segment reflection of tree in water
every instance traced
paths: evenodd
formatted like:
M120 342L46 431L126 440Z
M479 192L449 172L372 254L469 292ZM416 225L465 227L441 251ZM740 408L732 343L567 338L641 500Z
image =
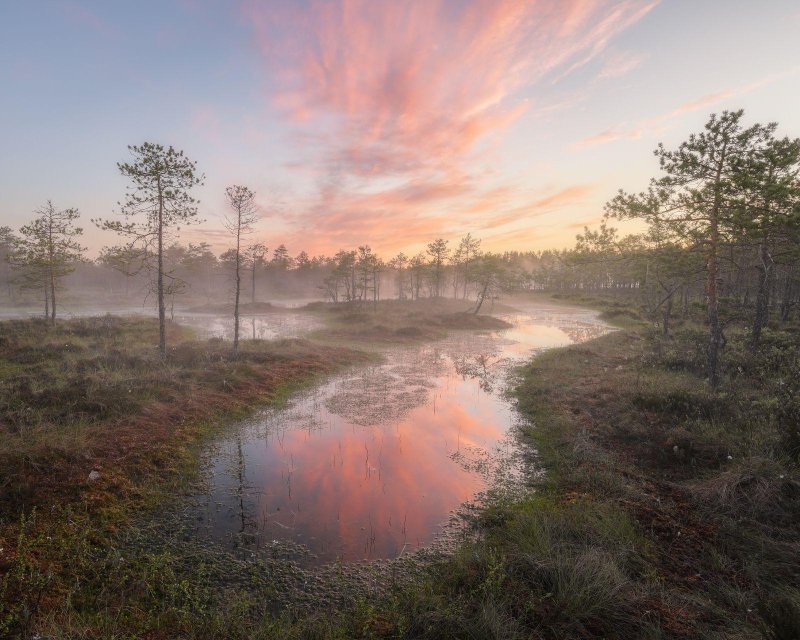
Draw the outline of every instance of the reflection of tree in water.
M493 393L499 380L504 376L508 359L486 354L476 355L457 355L453 357L453 362L456 372L464 379L468 378L475 379L482 390L488 393Z
M580 324L559 327L574 343L579 343L593 339L607 333L608 329L602 325L592 324Z
M324 404L322 399L323 395L319 388L314 388L309 391L299 393L287 406L277 410L266 411L261 417L260 424L263 429L263 437L269 443L270 439L276 439L280 444L286 432L299 429L311 433L320 431L327 426L323 414Z
M473 445L459 445L457 449L449 454L449 458L467 472L481 474L491 488L519 491L525 487L524 479L532 472L528 469L525 455L518 445L516 431L511 431L502 438L489 450Z
M399 350L391 354L389 358L393 365L368 367L345 379L338 384L333 394L325 400L325 406L330 411L362 426L381 424L402 419L409 411L425 403L430 398L430 389L437 387L437 380L451 372L450 361L455 364L456 372L460 375L478 379L482 389L490 393L495 388L496 378L502 372L493 370L503 364L503 359L488 354L496 348L494 336L462 333L445 339L433 346L410 350ZM468 372L459 370L460 363L471 360L470 366L476 370Z
M241 433L237 433L236 439L237 443L237 493L239 509L240 525L240 533L244 533L246 526L246 518L244 502L245 484L245 461L242 449Z
M450 459L457 463L465 471L487 475L489 470L490 459L490 455L488 451L480 447L468 445L461 446L454 452L449 455Z
M244 542L244 535L248 529L252 530L255 526L254 519L249 513L247 506L248 500L248 491L252 488L247 484L246 471L246 462L243 449L241 432L237 432L235 439L235 449L231 461L231 475L234 479L234 484L231 488L233 503L232 509L238 522L238 542Z
M415 349L399 349L392 352L386 357L392 364L364 368L339 382L323 403L331 413L341 416L355 424L366 426L401 420L411 410L424 404L430 397L430 390L436 388L442 379L453 372L452 362L457 374L478 379L482 389L491 393L496 386L496 380L503 372L499 369L508 362L494 355L497 351L497 336L493 333L455 332L435 344ZM463 371L458 368L465 362Z

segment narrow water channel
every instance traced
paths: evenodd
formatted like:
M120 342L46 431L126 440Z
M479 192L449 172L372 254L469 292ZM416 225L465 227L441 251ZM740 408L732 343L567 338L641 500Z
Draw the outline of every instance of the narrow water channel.
M384 364L354 368L294 397L285 408L265 410L229 428L207 453L206 490L193 500L198 533L223 544L266 552L273 548L302 550L311 563L397 557L431 543L454 510L491 484L501 462L515 442L509 434L518 416L504 392L511 368L538 351L590 339L609 330L591 311L529 303L514 304L518 311L496 314L514 325L503 331L453 332L447 339L425 345L389 349Z

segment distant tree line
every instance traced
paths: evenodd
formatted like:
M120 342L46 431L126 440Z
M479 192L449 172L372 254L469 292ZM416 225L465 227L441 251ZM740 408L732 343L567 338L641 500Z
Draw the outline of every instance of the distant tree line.
M741 110L712 116L701 133L695 134L675 150L655 149L661 172L641 194L620 193L606 205L606 220L596 229L583 229L572 249L499 253L483 252L480 240L468 234L453 243L437 237L416 255L378 256L367 244L326 256L300 251L294 258L282 243L271 249L262 242L247 242L258 215L254 192L244 186L231 186L226 193L230 212L225 225L231 233L232 247L216 256L208 243L179 244L177 230L197 221L197 204L189 192L203 180L193 163L179 151L150 143L130 148L133 160L117 167L132 183L116 219L94 222L125 240L122 244L105 248L94 261L87 260L79 243L78 210L60 210L48 201L20 231L0 227L0 294L10 303L20 303L35 294L48 317L55 322L59 291L68 283L73 289L90 288L118 301L155 294L162 332L167 312L174 313L176 297L183 296L186 303L219 302L222 292L233 304L237 326L241 300L254 304L272 296L321 297L335 303L376 303L383 298L414 300L447 296L472 301L475 314L504 292L537 290L636 293L668 335L673 317L688 314L691 304L705 305L708 328L708 366L711 383L716 385L719 351L725 342L725 323L732 318L747 318L751 326L751 345L758 346L764 325L773 317L788 322L800 299L800 140L776 136L777 124L745 126ZM647 225L644 232L623 237L609 224L612 219L640 219Z

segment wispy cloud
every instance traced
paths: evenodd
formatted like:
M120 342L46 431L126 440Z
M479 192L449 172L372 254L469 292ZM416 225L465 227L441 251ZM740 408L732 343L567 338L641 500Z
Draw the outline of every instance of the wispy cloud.
M686 102L680 105L669 113L657 120L665 120L677 117L685 113L693 112L713 105L728 99L736 95L743 93L743 91L730 90L726 90L704 95L697 99Z
M638 139L642 137L643 130L640 128L627 128L623 126L615 126L583 139L575 143L573 147L578 148L595 146L604 144L623 139Z
M641 66L646 58L644 54L632 52L617 52L610 55L606 60L598 75L598 79L610 79L625 76Z
M655 117L642 120L632 125L623 123L609 128L596 134L575 142L571 146L576 149L590 147L625 139L638 139L646 135L654 135L668 128L674 120L685 114L708 108L735 97L741 96L762 87L787 77L800 74L800 67L795 67L784 71L768 75L754 81L738 87L706 94L695 99L683 103L668 112Z
M306 174L312 166L319 191L297 215L295 224L306 232L328 234L331 238L381 237L381 229L396 228L399 213L405 222L394 234L396 244L448 228L442 201L454 212L492 201L501 215L519 206L519 187L508 184L495 193L505 193L503 201L484 198L474 186L484 151L525 114L536 113L538 105L529 103L530 88L573 72L601 55L616 36L646 15L657 4L651 0L547 0L524 2L517 0L425 0L310 0L299 8L283 3L249 2L244 13L252 27L264 64L269 102L284 116L306 161L295 162Z

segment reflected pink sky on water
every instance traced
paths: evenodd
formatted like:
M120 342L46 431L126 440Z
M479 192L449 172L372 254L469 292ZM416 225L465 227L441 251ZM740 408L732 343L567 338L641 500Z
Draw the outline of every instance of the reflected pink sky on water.
M269 551L276 541L304 544L319 562L394 557L430 543L455 509L488 485L491 456L513 445L506 437L517 418L512 405L502 393L509 368L534 351L563 345L601 333L606 329L591 312L528 305L519 313L503 314L515 327L509 330L476 334L461 332L434 344L390 350L385 364L354 369L298 396L285 409L265 411L232 428L211 453L208 467L209 489L200 514L200 528L217 540Z

